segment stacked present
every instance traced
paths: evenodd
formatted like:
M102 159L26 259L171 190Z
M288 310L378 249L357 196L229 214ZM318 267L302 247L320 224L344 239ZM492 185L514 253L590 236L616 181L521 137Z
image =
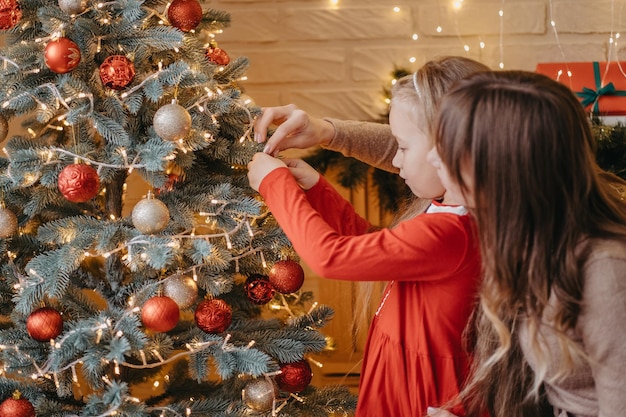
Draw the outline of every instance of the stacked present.
M611 61L613 62L587 62L541 63L537 64L536 72L546 75L570 87L579 98L584 107L595 115L602 116L626 116L626 62Z

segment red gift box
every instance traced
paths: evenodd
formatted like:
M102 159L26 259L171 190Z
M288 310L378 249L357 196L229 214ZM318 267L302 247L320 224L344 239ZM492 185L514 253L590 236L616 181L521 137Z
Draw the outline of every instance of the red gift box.
M536 68L536 72L546 75L570 87L579 98L585 108L597 115L604 116L626 115L626 62L613 62L580 62L558 63L539 63Z

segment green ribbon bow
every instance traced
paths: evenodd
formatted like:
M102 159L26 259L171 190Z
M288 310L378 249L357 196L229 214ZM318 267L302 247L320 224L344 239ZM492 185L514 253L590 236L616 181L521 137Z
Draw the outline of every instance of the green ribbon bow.
M599 114L599 100L603 95L626 96L626 90L617 90L611 81L606 85L602 87L601 82L599 63L593 61L593 65L596 91L584 86L581 92L576 92L576 95L582 99L582 105L585 107L593 103L593 108L592 110L594 114Z

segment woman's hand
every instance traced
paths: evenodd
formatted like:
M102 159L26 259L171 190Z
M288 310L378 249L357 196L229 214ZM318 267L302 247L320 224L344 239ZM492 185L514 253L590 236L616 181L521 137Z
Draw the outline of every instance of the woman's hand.
M334 136L335 133L333 125L325 120L311 117L304 111L292 104L284 106L263 108L262 113L254 122L254 137L257 142L261 143L267 141L264 152L271 155L275 155L282 150L292 148L306 148L330 142ZM270 125L277 125L277 128L269 139L267 137L267 131Z
M286 164L281 160L273 157L265 153L261 153L259 152L254 155L251 161L247 164L248 171L247 175L251 186L254 190L258 191L261 183L266 176L272 171L281 167L286 167Z
M300 159L283 159L292 174L298 183L304 190L308 190L314 186L319 180L320 176L319 172L317 171L311 166L302 160Z

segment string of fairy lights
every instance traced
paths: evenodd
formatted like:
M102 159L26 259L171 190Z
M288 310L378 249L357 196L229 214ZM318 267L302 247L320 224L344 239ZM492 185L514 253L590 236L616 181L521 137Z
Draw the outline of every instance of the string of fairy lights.
M459 25L459 19L463 8L471 4L471 0L453 0L443 1L437 0L436 5L442 10L447 10L451 16L454 23L450 28L446 26L440 13L438 21L432 21L436 34L453 34L458 38L464 53L469 54L475 48L484 49L488 46L482 35L477 37L478 45L473 45L465 40L461 33ZM626 78L626 73L618 56L619 49L618 45L621 35L618 28L623 27L622 17L626 7L626 0L610 0L607 13L611 18L610 27L605 28L608 35L606 42L608 46L606 53L606 60L617 64L622 75ZM497 38L498 62L496 66L500 69L505 69L506 40L505 36L506 32L505 21L508 6L506 0L501 0L496 14L492 17L498 20L499 31ZM558 24L558 16L555 16L555 6L553 0L548 0L547 5L549 24L555 44L559 51L561 62L568 62L568 58L563 44L559 35ZM392 6L393 13L411 13L410 7L404 6ZM405 61L409 66L419 60L414 56L409 56ZM418 41L420 37L419 33L415 32L408 35L413 41ZM331 7L338 8L340 0L329 0ZM569 78L574 75L570 70L565 73ZM558 77L564 74L559 73Z

